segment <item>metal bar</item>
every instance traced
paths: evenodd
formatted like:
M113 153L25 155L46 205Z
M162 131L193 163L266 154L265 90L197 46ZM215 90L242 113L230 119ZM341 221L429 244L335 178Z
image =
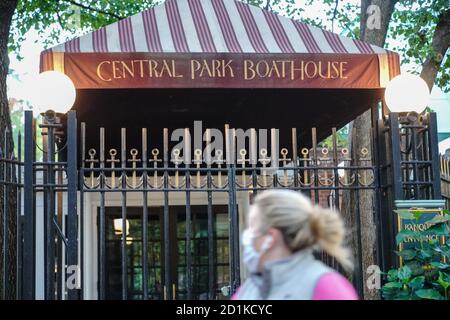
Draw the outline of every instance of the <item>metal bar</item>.
M361 224L360 203L360 199L359 190L356 190L356 216L357 238L357 262L355 270L355 279L356 288L361 299L364 299L364 289L363 272L362 249L362 239ZM355 183L358 184L359 180L357 173L355 176Z
M208 232L208 299L212 301L215 297L215 286L216 282L215 261L216 254L215 233L214 227L215 225L213 209L212 202L212 193L209 189L207 192L207 208L208 226L207 224ZM206 129L206 158L207 168L211 168L211 133L210 129ZM211 171L207 171L207 188L211 189L212 180Z
M24 122L25 120L24 137L24 148L25 152L24 159L24 220L23 231L24 229L23 242L22 283L23 287L22 294L23 299L29 300L33 300L35 296L35 213L35 205L33 187L34 175L33 171L34 149L34 131L35 131L32 111L25 111Z
M234 146L235 139L234 130L230 130L227 124L225 137L226 141L226 153L229 157L227 160L228 176L229 204L228 208L229 212L230 230L229 229L230 239L230 282L231 292L234 293L239 285L240 281L239 248L239 233L237 219L236 194L235 164L233 155L235 151L235 144Z
M126 245L127 231L126 225L127 219L127 193L125 189L127 188L127 175L123 170L121 175L122 179L122 190L123 188L121 199L122 231L122 241L121 245L122 253L121 251L122 273L122 299L127 301L128 291L128 281L127 277L128 273L127 264L127 249ZM121 167L122 169L126 167L127 156L126 153L126 129L122 127L121 132Z
M433 199L440 199L441 195L440 173L439 166L439 150L438 146L437 123L437 116L435 112L429 113L428 123L428 127L429 135L428 133L429 140L428 144L430 149L429 151L430 155L430 160L432 161L431 176L431 180L433 183L433 191L432 195Z
M64 292L63 285L64 272L62 270L64 261L63 252L63 243L61 240L65 238L57 236L55 242L56 242L56 280L56 300L62 300ZM56 234L58 235L61 228L63 228L63 214L64 216L63 207L63 193L55 190L56 194L56 221L54 218L54 225L56 230ZM63 179L61 171L55 171L57 184L63 184ZM60 151L57 154L59 161L62 156Z
M170 235L169 204L168 181L169 178L167 169L164 173L164 210L163 214L164 244L164 280L165 278L164 287L164 292L165 298L171 300L172 298L172 293L170 287L172 283L171 278L171 264ZM166 170L169 165L169 138L168 129L164 127L163 132L163 165Z
M182 172L186 171L195 172L200 172L207 173L207 171L216 172L220 172L224 173L228 171L226 168L212 168L209 170L206 168L194 168L192 167L188 169L184 168L170 168L170 167L165 170L162 168L148 168L144 170L143 168L124 168L123 171L126 172L141 172L146 171L149 173L158 172L162 172L166 171L170 173L171 172L175 172L177 171ZM85 168L85 173L98 172L102 172L102 171L108 172L117 171L117 169L106 168L103 170L98 169L100 168ZM347 169L373 169L373 166L346 166ZM303 169L311 169L311 166L298 166L286 168L286 170ZM240 167L236 167L236 172L241 172L245 170L250 172L252 169L248 167L244 168ZM333 169L329 166L322 166L318 165L313 167L318 170L323 169ZM43 185L42 183L38 185Z
M67 114L67 182L68 186L67 197L67 238L68 242L67 253L67 266L72 268L75 273L76 271L75 284L78 283L79 272L78 249L78 223L77 200L77 160L78 155L77 144L77 120L75 111L69 111ZM68 300L74 300L79 299L78 292L76 285L72 284L68 289Z
M58 222L56 217L53 217L53 222L56 233L57 238L61 239L62 243L64 243L67 247L68 245L68 240L67 240L65 235L60 227L59 223ZM60 297L61 296L58 296L58 300Z
M143 300L149 300L148 291L148 214L149 216L148 207L148 201L147 182L148 184L147 175L147 171L143 171L143 218L142 222L143 246L142 258L143 276ZM142 166L144 169L147 168L147 129L142 127Z
M106 300L106 234L106 224L105 201L105 193L103 189L105 185L105 174L100 171L100 186L102 189L100 192L99 225L100 240L99 253L100 264L99 273L99 294L100 300ZM100 134L99 163L100 169L104 169L105 165L105 128L101 127L100 130ZM126 229L122 229L124 233ZM125 281L124 285L127 283Z
M234 278L234 274L235 262L233 253L234 243L233 235L232 231L234 227L232 216L233 216L232 211L234 207L233 205L232 194L234 194L233 187L231 187L235 185L233 178L231 174L231 163L233 163L232 154L231 140L230 135L230 129L228 124L225 124L225 146L226 164L228 179L228 201L229 199L228 208L229 234L229 255L230 263L229 267L230 281L230 287L231 291L233 290Z
M191 196L189 191L190 185L190 175L188 170L185 174L186 182L186 220L185 224L186 232L185 240L186 252L186 273L187 281L186 285L187 289L187 298L188 300L192 299L192 261L191 238L191 219L192 221L191 212ZM184 139L185 143L185 166L189 169L191 158L191 138L190 133L188 128L185 128L185 135ZM173 296L173 300L177 297Z
M279 129L271 128L271 163L272 169L274 173L273 176L273 187L277 188L278 184L278 176L277 171L279 167L279 143L278 134L278 130Z
M233 228L232 230L233 246L232 250L234 263L234 279L232 287L232 291L234 294L240 285L240 262L239 229L239 220L237 208L237 203L236 196L237 198L236 181L236 159L235 157L231 167L232 179L228 181L231 182L232 194L232 212ZM234 154L236 151L236 130L233 128L231 132L231 141L230 145ZM276 150L278 150L278 140L276 140ZM278 158L278 151L276 155L277 160ZM276 164L278 165L278 159Z
M391 152L390 159L392 171L392 184L393 188L392 193L395 200L403 200L402 175L401 167L400 148L399 120L398 117L399 117L398 113L389 113L389 121Z
M315 127L314 126L311 130L312 136L312 141L313 155L314 171L313 169L314 175L314 185L317 186L319 185L318 177L317 158L317 131ZM315 189L314 193L315 203L318 204L319 202L319 191Z
M294 168L298 165L298 153L297 128L291 128L292 144L292 160ZM298 187L298 178L297 180L298 174L298 170L296 169L294 169L294 187Z
M79 229L80 245L79 256L80 264L79 268L80 272L80 282L82 286L80 294L80 299L84 299L84 171L85 163L86 141L85 142L86 134L86 125L82 121L80 130L81 158L79 173L79 195L80 200L79 207Z
M21 179L22 181L22 166L20 163L22 160L22 154L21 150L22 144L22 138L20 130L18 136L18 159L19 163L17 166L17 186L16 190L17 194L16 213L16 270L16 301L22 298L22 241L22 192Z
M412 157L415 161L417 159L417 148L416 150L417 144L417 139L416 132L414 129L410 129L411 139L411 151ZM418 169L417 164L418 163L414 162L412 166L412 171L414 179L414 181L418 181ZM415 199L419 199L420 197L419 192L419 188L417 184L413 184L414 191L414 195ZM409 179L410 175L408 175Z
M5 184L3 188L3 239L2 244L3 242L2 254L3 252L2 271L2 296L3 300L10 299L8 295L10 291L10 287L8 279L10 273L9 266L9 259L8 255L10 246L9 241L9 185ZM9 145L8 141L10 137L10 133L8 129L6 129L5 132L3 144L4 144L3 153L3 157L7 159L10 157L9 152ZM6 182L8 173L8 165L5 163L3 163L3 177Z
M252 189L253 196L256 196L258 183L257 182L257 173L258 153L258 149L257 144L258 146L256 130L255 128L251 128L250 147L250 155L251 167L252 181L252 185L253 191Z
M380 173L380 166L381 162L380 155L380 138L379 115L379 104L374 104L371 109L372 139L372 164L374 164L374 171L375 185L376 187L374 195L374 203L375 209L374 220L376 231L376 241L377 249L376 254L377 264L382 266L382 270L386 270L382 264L384 263L383 261L384 253L383 255L384 245L383 232L384 222L381 211L381 199L380 192L381 194L380 183L381 178Z
M334 202L334 206L338 209L339 209L340 200L339 189L339 178L338 167L339 163L338 154L337 133L336 129L334 126L332 129L332 136L333 152L334 180L334 184L337 189L335 192Z
M46 235L45 239L46 243L45 282L45 295L47 300L55 300L55 236L53 218L55 215L55 191L53 185L55 182L55 177L53 164L55 159L55 127L51 125L47 125L48 120L46 120L44 125L46 126L48 134L47 135L47 148L45 149L47 153L47 160L49 163L47 166L47 174L46 174L48 186L45 199L47 209L45 217Z
M125 191L129 193L141 193L143 189L134 189L132 190L124 188L125 189L119 188L115 189L114 191L109 188L100 189L99 187L95 189L87 189L83 192L94 193L102 192L115 193L119 193ZM168 188L160 188L158 189L148 189L147 192L155 193L159 193L167 191L173 193L181 192L185 193L187 189L183 188L178 189ZM208 191L223 193L229 193L228 189L218 189L214 188L206 189L208 188L198 189L190 187L189 191L191 192L202 193ZM371 190L375 188L375 186L372 185L368 186L359 186L339 187L339 189L344 190ZM337 188L333 186L329 187L323 186L319 186L317 187L308 187L308 189L313 190L336 190ZM253 187L246 187L248 188L240 187L236 187L236 191L254 191ZM288 189L295 190L305 190L306 187L301 186L297 187L291 187ZM260 187L256 190L261 191L268 189L272 189L272 187Z

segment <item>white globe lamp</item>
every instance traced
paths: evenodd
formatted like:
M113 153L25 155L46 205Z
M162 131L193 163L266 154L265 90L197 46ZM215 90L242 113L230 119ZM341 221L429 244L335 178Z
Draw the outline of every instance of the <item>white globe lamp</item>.
M48 111L52 111L56 113L63 114L67 113L71 109L75 102L76 96L76 89L71 79L66 75L60 72L54 71L47 71L39 74L30 88L31 100L34 109L40 113L44 113Z
M408 74L402 74L395 77L387 84L385 92L385 101L390 111L399 113L412 112L421 113L429 103L430 93L428 86L422 78L416 75Z

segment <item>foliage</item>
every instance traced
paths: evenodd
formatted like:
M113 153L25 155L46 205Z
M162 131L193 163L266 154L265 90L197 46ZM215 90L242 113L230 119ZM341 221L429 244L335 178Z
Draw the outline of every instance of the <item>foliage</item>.
M161 0L134 0L130 1L116 0L19 0L12 22L11 31L9 42L9 51L18 54L21 44L25 39L28 31L35 29L41 37L46 48L57 44L61 39L63 33L68 35L68 37L98 29L104 26L112 23L120 19L125 18L162 2Z
M421 66L428 56L436 58L436 53L432 47L433 34L440 15L446 10L448 10L448 0L401 0L393 14L393 23L390 24L389 37L397 41L402 41L408 45L395 47L395 50L402 54L402 63L406 64L413 63ZM447 53L441 66L441 72L439 73L435 83L447 93L450 89L450 60ZM420 70L410 70L414 73L419 73Z
M445 210L443 216L435 216L430 222L430 227L422 231L403 230L398 233L396 237L397 245L408 240L414 240L418 241L419 245L412 249L407 249L395 253L405 261L403 266L396 269L392 269L385 273L387 280L381 290L383 298L391 300L414 300L419 299L450 300L450 266L449 262L450 256L450 228L448 224L450 220L450 211ZM397 212L403 219L414 219L419 220L423 213L404 211L401 210ZM443 243L429 236L436 235L440 238L444 237Z
M39 33L45 46L49 47L61 41L61 34L68 38L97 29L160 3L165 0L20 0L13 18L9 47L10 52L18 54L20 46L29 30L34 29ZM389 28L387 42L392 48L400 53L402 64L408 64L412 63L420 67L428 56L435 55L431 45L434 30L440 14L448 7L448 0L398 0ZM299 19L309 24L330 30L335 32L337 27L342 30L342 35L354 38L359 38L360 18L360 1L351 1L322 0L320 6L328 18L324 20L318 15L314 18L308 18L303 14L308 10L317 8L318 0L306 0L301 2L293 0L241 0L247 3L265 8L294 19ZM447 93L450 89L450 60L447 52L435 83ZM394 44L399 41L407 44L400 46ZM413 72L420 72L416 68Z
M336 134L336 143L339 148L349 147L348 146L348 140L347 138L348 134L348 130L347 126L344 126L344 127L337 131ZM320 142L318 146L331 149L333 148L333 136L331 135L325 139Z
M422 65L428 56L434 57L436 54L432 47L433 34L441 13L448 8L448 0L398 0L390 22L386 43L386 47L397 52L401 55L401 65L416 66L408 72L420 73ZM295 19L299 19L306 23L335 32L340 28L342 36L359 39L360 35L360 1L321 0L322 7L328 19L324 20L318 15L315 19L307 18L302 14L318 5L316 0L306 0L300 5L295 3L295 1L269 0L271 10ZM440 71L434 83L445 92L450 91L450 62L448 51L441 65ZM248 0L245 2L267 8L267 0Z

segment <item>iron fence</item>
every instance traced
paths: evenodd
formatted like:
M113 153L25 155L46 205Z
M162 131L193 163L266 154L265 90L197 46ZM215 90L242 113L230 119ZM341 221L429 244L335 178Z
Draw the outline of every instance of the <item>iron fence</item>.
M75 111L60 117L49 112L41 125L43 136L42 146L36 140L36 125L31 112L25 112L25 129L23 138L19 135L16 155L4 146L0 160L1 185L4 199L14 198L14 207L3 201L2 249L9 254L2 254L2 291L4 299L36 299L37 283L44 284L42 297L50 300L91 298L108 299L222 299L226 291L235 292L246 272L241 268L239 235L245 224L245 213L254 196L265 189L284 188L299 191L309 196L314 203L338 209L347 223L355 256L355 274L349 275L362 297L366 278L363 251L367 252L363 238L363 216L372 216L376 242L373 260L384 268L392 263L394 226L392 210L393 201L398 199L435 198L440 189L437 161L435 115L431 114L410 122L395 114L378 120L367 145L350 148L339 144L336 128L332 128L327 144L319 143L316 128L288 129L287 138L279 140L279 130L272 129L267 133L268 143L262 144L256 128L248 129L239 141L240 130L226 125L222 130L207 129L201 132L201 143L191 141L192 128L184 128L178 134L165 128L160 136L150 135L148 128L98 129L98 142L87 138L87 123L77 124ZM317 256L336 269L340 267L334 259L321 252ZM36 159L36 152L41 148L44 159ZM131 134L137 131L140 138L126 139ZM448 182L448 170L442 174L443 182ZM118 135L121 142L119 146L112 145ZM20 149L23 140L25 150L23 160ZM96 294L92 295L88 290L89 282ZM218 131L225 134L219 140L215 135ZM172 141L173 134L184 139Z
M446 209L450 211L450 157L449 157L445 155L440 155L440 165L441 183L441 187L442 197L446 202Z

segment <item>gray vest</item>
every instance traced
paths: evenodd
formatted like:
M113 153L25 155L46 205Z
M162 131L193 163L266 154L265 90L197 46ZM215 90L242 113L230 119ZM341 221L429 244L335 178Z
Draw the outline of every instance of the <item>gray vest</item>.
M247 300L308 300L312 299L316 285L320 277L327 273L335 271L313 257L312 250L302 250L285 259L272 262L265 265L264 270L261 274L254 274L249 277L240 288L238 292L238 299Z

